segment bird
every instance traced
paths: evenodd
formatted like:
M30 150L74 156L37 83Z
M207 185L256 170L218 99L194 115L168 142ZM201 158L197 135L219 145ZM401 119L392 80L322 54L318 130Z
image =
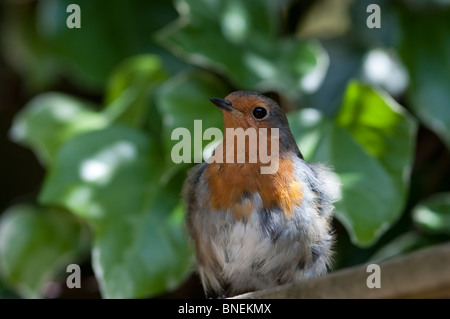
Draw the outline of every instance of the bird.
M225 161L230 138L225 134L221 143L214 152L217 161L205 161L190 169L183 186L182 194L186 212L186 225L194 247L197 268L206 296L231 296L291 283L295 283L326 274L332 263L334 238L332 223L334 204L340 197L340 182L329 167L320 163L309 163L305 161L291 132L287 118L281 107L272 99L257 92L235 91L223 98L210 98L211 102L222 110L224 129L253 129L258 132L267 132L265 143L256 142L256 147L269 147L274 143L278 143L278 151L273 154L278 161L277 169L270 173L262 174L261 168L268 165L258 159L252 162L248 160L255 150L249 142L239 149L245 152L244 161ZM238 146L230 151L236 154ZM222 155L216 153L218 149L222 149ZM258 139L263 139L265 135L258 135ZM270 134L276 129L277 134Z

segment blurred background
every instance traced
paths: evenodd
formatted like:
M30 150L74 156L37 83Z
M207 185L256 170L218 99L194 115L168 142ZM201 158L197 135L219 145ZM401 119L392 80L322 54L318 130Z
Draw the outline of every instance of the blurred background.
M331 165L342 182L342 200L337 203L334 224L337 239L334 270L370 261L376 262L450 240L450 0L355 1L347 0L261 0L245 1L231 0L125 1L59 0L2 0L0 7L0 146L1 152L0 235L0 298L204 298L196 272L193 254L183 223L184 212L179 193L190 164L174 164L170 157L172 148L178 141L170 139L173 128L186 127L192 131L194 119L203 119L203 129L222 126L221 113L207 100L211 97L223 97L233 90L256 90L277 100L287 113L294 136L306 159ZM81 288L68 289L66 284L68 264L81 266Z

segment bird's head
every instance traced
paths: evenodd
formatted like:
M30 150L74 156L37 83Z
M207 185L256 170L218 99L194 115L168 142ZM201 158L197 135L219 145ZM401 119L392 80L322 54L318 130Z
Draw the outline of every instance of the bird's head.
M256 128L254 129L264 128L268 129L269 133L271 128L279 128L280 151L290 151L302 157L300 152L290 130L287 118L280 106L273 100L265 96L255 92L241 91L237 91L231 93L223 99L219 98L211 98L210 101L223 110L224 128L241 128L245 130L249 128Z
M226 99L214 98L210 99L214 104L223 110L224 122L224 128L243 128L244 130L250 127L256 128L281 128L289 125L288 124L285 114L277 103L271 99L265 96L255 92L239 91L235 91L224 98Z

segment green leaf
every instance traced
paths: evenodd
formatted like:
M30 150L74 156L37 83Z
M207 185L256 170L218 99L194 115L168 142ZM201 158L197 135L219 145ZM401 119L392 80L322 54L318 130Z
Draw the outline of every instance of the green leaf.
M64 74L69 76L71 80L79 85L94 89L101 89L114 67L124 59L133 55L145 53L152 53L160 55L171 70L179 70L180 64L172 55L152 41L152 33L159 29L176 18L176 13L170 1L158 0L137 0L131 5L119 0L110 0L107 5L101 2L86 0L80 0L76 2L80 9L81 28L68 28L66 21L73 12L67 12L68 6L74 2L70 0L46 0L37 3L37 27L41 39L46 45L46 51L52 54L54 62L58 65Z
M384 169L390 176L394 185L400 192L402 199L406 195L410 172L412 168L412 164L417 126L414 120L407 112L388 95L380 91L376 91L370 87L353 82L348 87L343 103L336 119L336 124L341 127L349 131L355 139L370 155L378 160Z
M407 96L413 110L423 124L436 133L450 150L450 39L448 35L450 31L450 8L445 10L436 10L429 12L414 12L404 9L401 14L403 29L402 43L400 47L400 55L410 74L410 84Z
M92 252L93 266L103 296L107 298L128 298L152 296L174 288L182 282L191 269L191 256L183 229L183 212L178 206L181 180L174 184L162 185L160 181L163 163L160 157L161 148L154 139L136 130L124 126L112 125L106 129L81 135L69 141L59 151L39 197L40 201L44 203L63 206L89 221L93 229L94 239Z
M58 93L45 93L33 98L15 118L10 133L13 140L20 143L31 147L42 163L47 165L51 163L59 146L74 136L85 132L101 128L108 124L106 118L94 111L90 104L67 95Z
M294 38L279 38L280 30L280 19L283 1L258 0L250 1L229 0L231 1L180 0L176 7L180 15L179 19L160 32L159 37L160 41L173 52L192 63L219 71L241 89L252 90L282 90L285 94L295 97L302 90L314 90L320 83L326 69L328 61L324 52L318 44L299 40Z
M334 120L326 118L316 110L306 109L289 115L292 131L306 159L313 162L323 162L332 166L342 184L342 199L336 203L336 216L345 226L355 244L365 247L373 244L398 218L403 208L408 188L414 148L416 125L413 119L390 97L369 87L353 81L348 87L344 100L337 116Z
M115 70L108 82L105 99L106 106L103 112L107 117L114 121L138 127L142 126L149 117L151 122L150 124L152 131L159 131L161 126L161 121L155 105L151 99L151 94L159 84L167 78L160 59L154 55L138 55L130 58L121 63Z
M163 121L162 134L166 166L172 167L171 174L182 168L183 164L175 164L171 155L173 147L180 142L185 141L190 152L191 163L194 163L194 157L199 157L204 147L212 141L203 139L203 134L206 129L213 127L223 130L222 112L208 100L213 97L223 98L229 93L222 82L216 77L206 72L194 71L183 73L176 77L171 78L160 87L157 98L157 105ZM187 137L180 137L172 140L172 134L176 128L185 128L189 132ZM194 128L195 120L202 120L198 124L197 129ZM197 148L193 147L196 143Z
M11 207L3 213L0 223L0 266L1 274L22 296L31 298L42 297L45 292L45 285L66 269L68 265L77 260L86 248L86 235L80 222L70 214L55 209L41 208L32 205L22 204Z
M398 236L375 252L370 258L370 261L375 262L379 262L390 258L399 256L437 243L432 239L412 231Z
M109 104L120 96L124 91L130 87L136 87L142 90L156 83L158 83L166 79L167 75L164 71L161 61L157 55L139 55L131 57L122 62L119 66L116 67L113 73L110 77L107 84L106 93L105 104Z
M445 234L450 235L450 193L438 193L420 202L413 210L413 219L417 226L428 233L433 234Z

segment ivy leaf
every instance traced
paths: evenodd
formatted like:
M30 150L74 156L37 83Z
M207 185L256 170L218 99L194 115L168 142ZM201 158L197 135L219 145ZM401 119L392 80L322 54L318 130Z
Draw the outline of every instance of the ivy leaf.
M137 298L157 295L182 283L191 269L191 257L187 239L182 229L184 213L178 206L181 181L162 185L160 181L163 163L160 157L161 147L153 138L129 127L112 125L105 129L77 136L61 147L46 179L39 198L42 203L65 207L77 215L89 221L94 235L92 252L93 266L103 296L107 298Z
M186 151L190 151L189 162L194 163L194 158L201 159L202 151L207 144L211 143L211 140L203 140L203 133L209 128L213 127L222 130L223 128L222 112L208 100L213 97L223 98L229 93L222 82L216 77L204 72L192 71L183 73L176 77L170 79L163 84L158 92L157 101L158 109L162 117L162 138L164 147L165 161L167 167L170 167L169 172L169 176L184 167L186 164L174 162L174 156L181 156L184 154L183 150L178 151L174 151L174 146L180 143L186 143ZM171 136L177 128L183 129L186 134L179 136Z
M52 208L43 208L27 204L22 204L11 207L3 213L0 223L0 268L2 277L9 283L23 296L29 298L44 297L46 284L53 280L72 263L82 256L86 249L86 232L79 220L69 213Z
M394 257L406 254L423 248L429 246L435 245L439 243L438 241L432 238L423 235L413 231L409 231L396 237L378 250L370 257L370 261L374 262L378 262Z
M322 80L328 64L328 60L325 53L317 43L308 42L293 38L279 38L280 29L279 18L284 2L265 0L244 1L232 0L228 1L180 0L176 7L180 16L178 20L161 31L158 37L161 43L173 52L188 61L201 66L214 69L229 78L239 89L264 91L273 90L282 91L290 97L296 97L300 91L314 91Z
M95 111L93 105L89 103L61 93L50 92L39 95L31 100L15 118L10 133L13 140L17 142L28 146L35 152L42 163L46 165L51 164L58 148L65 142L74 136L85 132L105 127L109 121L105 117Z
M47 0L37 4L37 25L40 32L40 41L45 45L46 51L52 54L54 63L58 65L66 74L70 75L72 81L78 84L91 89L100 89L104 86L105 81L118 63L129 57L137 54L152 53L160 55L170 69L175 70L179 69L180 64L172 55L152 41L151 34L171 21L177 16L171 2L160 0L147 1L143 0L138 0L131 6L118 0L110 0L106 7L104 3L85 0L80 0L76 2L80 9L80 16L81 28L68 29L66 21L71 13L67 11L67 7L74 2L70 0Z
M371 245L398 219L404 206L412 163L416 130L416 122L392 98L365 85L353 81L348 87L344 100L335 119L327 119L318 110L306 109L289 115L292 131L307 160L314 162L321 162L331 165L342 183L342 199L336 203L336 216L345 226L355 244L365 247Z
M401 11L402 30L403 34L399 52L410 74L410 84L407 97L414 112L424 125L437 134L450 150L450 95L449 91L450 83L450 39L448 35L450 31L450 8L445 9L421 12L415 12L405 9Z
M127 59L117 66L108 81L105 96L105 108L102 112L112 121L127 124L138 128L143 126L148 118L150 122L150 129L154 132L158 132L161 127L161 120L152 97L155 90L163 81L167 79L167 75L163 67L161 60L155 55L138 55Z
M450 234L450 193L438 193L420 202L413 210L413 221L423 230L432 234Z

